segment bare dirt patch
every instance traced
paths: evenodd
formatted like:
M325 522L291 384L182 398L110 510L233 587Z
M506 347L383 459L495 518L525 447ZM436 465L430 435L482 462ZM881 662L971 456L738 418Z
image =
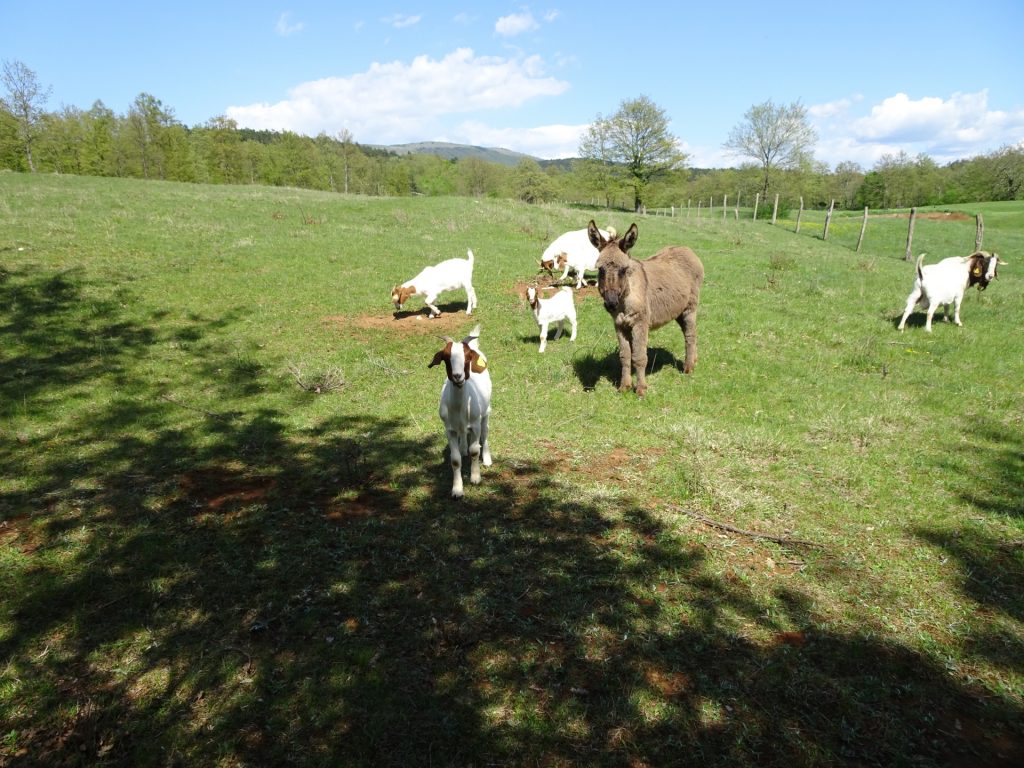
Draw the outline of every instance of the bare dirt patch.
M389 315L368 315L356 316L334 315L323 318L324 323L343 331L359 330L386 331L405 336L447 335L454 336L466 329L473 320L473 316L467 317L463 312L451 313L444 313L439 317L430 319L425 312L396 312Z

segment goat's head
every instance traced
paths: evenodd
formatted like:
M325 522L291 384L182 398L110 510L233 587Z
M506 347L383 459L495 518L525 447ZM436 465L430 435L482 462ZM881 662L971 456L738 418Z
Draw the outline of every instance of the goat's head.
M619 312L623 298L627 295L631 273L636 269L636 263L627 252L634 246L638 236L638 230L634 222L623 236L616 237L613 229L610 238L605 238L592 219L587 227L590 241L599 252L597 261L598 279L598 288L603 300L606 310L613 314Z
M392 291L391 299L396 309L400 310L407 300L417 292L415 286L407 286L395 285Z
M526 298L531 308L536 309L539 303L539 296L537 287L532 285L526 288Z
M477 336L467 336L463 341L457 342L448 337L442 337L445 342L445 346L435 354L428 368L436 366L443 362L445 364L447 377L455 387L461 388L470 377L472 372L480 373L483 369L480 364L481 356L477 351L471 348L468 344Z
M968 257L969 261L969 271L968 288L976 284L979 290L985 290L990 282L997 277L997 265L1007 265L997 254L984 251L977 251Z

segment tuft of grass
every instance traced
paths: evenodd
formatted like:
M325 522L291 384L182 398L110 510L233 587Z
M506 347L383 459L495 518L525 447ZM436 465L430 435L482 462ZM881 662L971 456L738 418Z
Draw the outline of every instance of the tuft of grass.
M0 237L0 764L228 765L671 764L686 759L711 765L1013 764L1024 760L1024 518L1024 401L1020 339L1006 330L1024 325L1023 283L1012 254L1024 251L1024 204L985 204L986 243L1011 263L987 291L965 297L962 328L939 322L929 335L916 314L903 335L894 330L914 277L904 258L906 218L873 216L860 255L854 249L861 219L836 214L827 243L807 211L802 228L728 218L638 218L640 259L673 242L691 245L705 263L696 372L681 374L682 337L674 324L650 334L648 396L617 393L617 348L610 319L592 288L577 295L579 334L537 355L537 327L517 293L549 239L592 218L624 232L634 218L625 214L452 198L376 199L294 190L2 174L5 225ZM426 367L444 336L460 337L479 322L495 388L491 426L495 465L454 505L436 401L443 373ZM440 320L390 306L390 286L472 247L480 310L466 318L461 291L442 296ZM972 217L919 218L914 249L950 256L974 245Z

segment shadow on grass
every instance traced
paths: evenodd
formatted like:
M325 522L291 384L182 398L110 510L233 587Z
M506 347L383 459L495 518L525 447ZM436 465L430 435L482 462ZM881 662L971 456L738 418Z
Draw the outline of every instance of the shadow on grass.
M637 502L588 499L534 463L497 460L462 504L451 503L440 439L412 439L406 421L342 414L300 430L257 396L272 384L252 365L251 379L224 412L198 411L160 397L160 384L136 381L133 396L79 408L74 428L93 449L89 463L74 465L40 447L0 447L0 489L13 485L8 460L20 449L33 451L31 480L18 492L0 492L0 509L33 539L0 539L5 563L0 639L0 763L15 765L668 765L1009 765L1020 756L1020 703L965 688L932 660L873 635L842 635L816 623L810 599L797 590L778 591L782 611L771 610L743 584L714 573L703 548ZM47 321L65 345L56 357L29 354L39 375L101 376L90 340L70 332L80 321L72 302L49 308ZM104 349L104 362L129 376L138 346ZM120 321L115 309L105 322L124 322L124 339L162 339L162 331ZM212 357L193 367L200 378L218 369ZM768 640L757 642L737 629L756 626ZM193 325L197 343L220 329ZM199 378L195 390L217 385Z
M572 361L575 373L584 388L588 390L595 388L602 378L618 387L620 370L618 350L607 353L603 358L598 358L591 352L574 356ZM655 374L667 367L674 368L682 375L683 363L670 351L662 347L648 347L647 376Z

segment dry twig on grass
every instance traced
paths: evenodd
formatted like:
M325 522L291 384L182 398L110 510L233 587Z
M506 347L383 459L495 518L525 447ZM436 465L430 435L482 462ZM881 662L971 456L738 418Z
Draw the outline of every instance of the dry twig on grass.
M332 367L322 372L305 375L300 367L293 363L289 363L288 368L299 387L305 391L317 394L321 394L338 390L345 386L344 374L339 369Z
M801 546L817 548L821 548L820 544L811 541L776 535L744 530L726 523L715 520L695 511L674 505L667 505L670 510L690 516L711 527L746 537L760 540L764 540L787 546Z

